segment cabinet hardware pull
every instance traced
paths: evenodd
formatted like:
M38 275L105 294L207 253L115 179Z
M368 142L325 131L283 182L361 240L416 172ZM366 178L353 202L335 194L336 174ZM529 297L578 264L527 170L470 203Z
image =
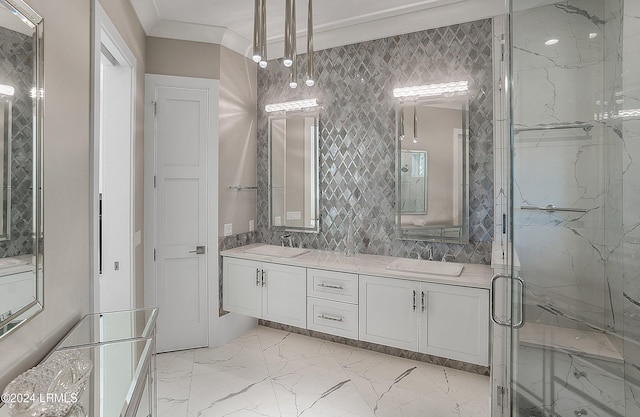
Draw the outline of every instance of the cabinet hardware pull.
M416 311L416 292L417 291L413 290L413 311Z
M335 285L331 285L322 283L318 283L317 286L320 287L333 289L344 290L344 287Z
M258 268L256 268L256 286L260 286L260 269Z
M425 292L423 291L421 291L421 309L423 313L425 310Z
M262 287L264 287L266 283L265 275L266 273L263 269L261 275L262 276L262 280L261 281Z
M334 321L338 322L342 322L343 320L343 318L338 318L327 316L323 314L321 314L317 316L317 317L322 319Z

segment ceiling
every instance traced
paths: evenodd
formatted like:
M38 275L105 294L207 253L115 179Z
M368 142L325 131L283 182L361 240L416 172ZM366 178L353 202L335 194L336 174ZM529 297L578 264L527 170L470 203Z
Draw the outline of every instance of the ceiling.
M494 16L504 13L506 0L317 0L313 1L314 30L314 45L317 50L375 39ZM253 32L253 20L254 0L130 0L147 34L153 36L221 44L237 52L249 56ZM285 0L267 0L267 34L269 59L282 57L283 48L284 16ZM297 17L298 49L302 54L306 47L307 0L297 0Z

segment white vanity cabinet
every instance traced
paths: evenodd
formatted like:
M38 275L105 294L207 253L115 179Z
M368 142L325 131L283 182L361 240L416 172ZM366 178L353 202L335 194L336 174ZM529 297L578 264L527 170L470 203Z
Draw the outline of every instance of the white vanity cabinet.
M227 257L223 257L223 308L228 311L302 328L306 328L306 268Z
M340 253L310 250L287 257L278 257L273 253L284 252L280 247L258 244L232 249L223 252L223 308L227 311L333 335L485 366L489 365L489 293L491 272L487 265L466 264L460 276L453 276L395 270L387 267L399 258L370 255L347 257Z
M482 365L488 366L489 328L489 290L483 289L371 276L361 275L359 286L359 336L361 340Z

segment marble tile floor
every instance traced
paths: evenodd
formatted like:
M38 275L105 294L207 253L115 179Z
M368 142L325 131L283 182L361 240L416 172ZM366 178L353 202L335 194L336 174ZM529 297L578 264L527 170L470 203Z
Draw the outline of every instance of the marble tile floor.
M265 327L259 326L220 348L207 348L159 354L157 359L158 373L158 409L160 417L219 417L226 416L309 417L401 417L405 416L426 417L490 417L489 381L488 377L401 358Z

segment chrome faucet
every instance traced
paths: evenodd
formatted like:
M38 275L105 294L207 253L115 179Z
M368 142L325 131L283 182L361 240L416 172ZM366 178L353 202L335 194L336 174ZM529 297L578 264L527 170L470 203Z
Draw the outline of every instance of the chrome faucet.
M408 257L411 258L414 253L417 255L417 260L422 260L422 259L419 248L418 250L417 248L413 249L409 252Z
M444 254L442 258L442 262L448 262L447 259L447 257L452 257L453 259L454 255L452 255Z
M291 234L290 233L286 233L280 236L281 244L282 247L286 247L288 242L288 244L289 247L293 247L293 239Z
M427 247L426 250L428 257L426 259L430 260L428 261L433 261L433 251L431 247Z

